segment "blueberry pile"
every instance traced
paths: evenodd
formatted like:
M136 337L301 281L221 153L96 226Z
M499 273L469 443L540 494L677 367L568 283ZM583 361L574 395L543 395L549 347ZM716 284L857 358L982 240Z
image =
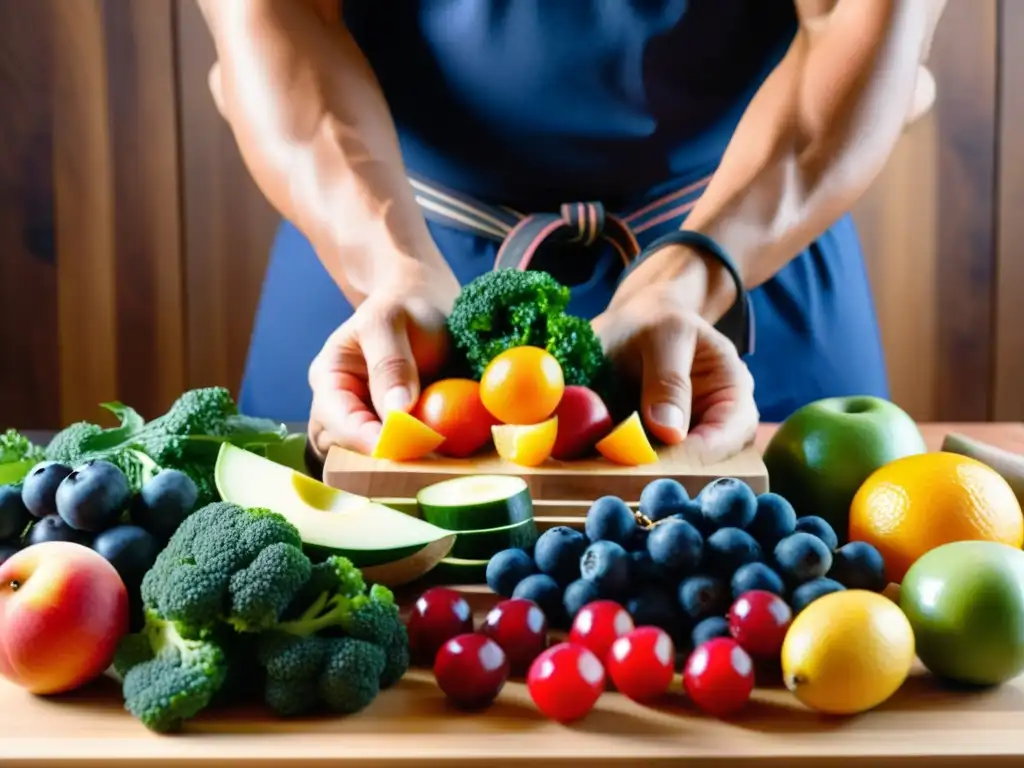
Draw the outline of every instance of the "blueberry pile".
M676 480L663 478L646 485L635 513L621 498L602 496L588 509L583 532L563 525L549 529L537 540L532 553L518 549L503 550L492 558L487 569L487 584L497 595L531 599L542 607L553 626L567 627L584 604L603 598L623 603L637 624L656 625L666 630L681 647L695 646L712 638L728 636L727 611L737 597L752 590L766 590L784 597L796 613L822 595L845 589L884 590L884 560L875 548L865 542L851 542L840 548L835 531L821 517L797 517L792 505L776 493L755 494L748 485L734 478L721 478L711 483L693 500Z
M0 486L0 563L24 547L48 541L68 541L92 547L115 567L125 583L132 601L133 622L141 619L139 588L143 576L183 520L194 510L199 495L195 483L185 474L176 470L163 470L146 483L138 494L132 494L127 477L118 467L108 461L94 460L73 468L64 464L46 461L35 466L20 484Z

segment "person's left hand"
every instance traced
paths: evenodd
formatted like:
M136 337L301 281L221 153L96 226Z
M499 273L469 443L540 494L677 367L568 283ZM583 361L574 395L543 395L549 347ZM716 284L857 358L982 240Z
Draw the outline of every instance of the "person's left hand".
M641 385L641 414L646 426L654 436L672 446L684 440L706 463L720 461L738 452L753 440L760 418L755 402L753 377L732 342L692 309L693 304L672 280L651 284L613 301L609 309L594 319L592 324L615 368L636 379Z

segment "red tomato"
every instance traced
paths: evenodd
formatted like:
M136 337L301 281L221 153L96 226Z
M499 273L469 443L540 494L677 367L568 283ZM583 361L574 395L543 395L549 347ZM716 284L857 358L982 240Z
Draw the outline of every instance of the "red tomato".
M466 457L478 451L491 440L491 426L499 422L484 408L481 401L479 383L468 379L444 379L431 384L422 393L412 413L419 420L446 438L444 443L437 449L437 453L445 456L459 458Z

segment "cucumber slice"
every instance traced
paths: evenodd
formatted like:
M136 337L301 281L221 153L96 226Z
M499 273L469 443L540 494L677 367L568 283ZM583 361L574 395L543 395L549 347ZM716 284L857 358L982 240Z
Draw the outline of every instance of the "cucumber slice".
M422 518L433 525L446 530L458 532L500 528L520 523L533 518L533 507L528 485L521 477L510 475L468 475L439 482L422 489L416 496Z
M432 583L454 585L481 584L486 583L486 571L489 560L485 559L463 559L450 557L443 559L427 573L427 577Z
M505 549L514 548L528 549L533 547L539 535L535 521L531 519L512 525L498 528L459 532L454 545L449 555L452 558L474 560L486 559Z

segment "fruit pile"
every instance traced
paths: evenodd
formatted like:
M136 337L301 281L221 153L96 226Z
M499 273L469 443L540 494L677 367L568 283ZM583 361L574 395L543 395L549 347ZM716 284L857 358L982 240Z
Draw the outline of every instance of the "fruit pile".
M34 466L19 485L0 485L0 563L24 547L45 542L60 541L89 546L112 564L127 587L131 604L133 625L138 625L142 618L139 591L143 575L151 567L160 551L182 522L194 509L198 494L196 486L189 476L177 470L163 470L146 482L138 493L132 493L128 478L116 465L104 460L91 460L74 467L59 462L43 461Z
M440 586L428 590L416 600L407 623L413 663L433 669L438 686L458 706L470 709L486 707L496 699L510 677L523 677L535 706L548 717L565 724L586 717L609 686L640 704L651 702L668 692L676 676L676 646L670 634L660 627L638 623L621 604L607 599L587 603L576 615L567 638L552 644L547 616L536 602L520 597L501 600L475 629L469 605L459 592ZM734 601L729 611L729 635L705 640L688 656L682 671L683 689L700 709L719 717L731 716L745 705L755 688L755 659L778 660L793 615L778 594L752 590Z
M657 457L636 411L615 426L608 408L598 393L583 385L567 385L559 361L543 348L518 345L498 354L487 366L479 382L471 379L452 378L436 381L425 389L410 413L392 412L386 416L372 455L395 461L417 460L432 453L453 458L467 458L491 445L500 457L519 466L536 467L551 459L561 461L575 460L598 454L618 464L633 466L657 461Z
M620 602L638 624L657 626L668 632L677 645L695 647L712 638L729 636L727 613L731 603L752 590L781 596L796 613L823 595L851 588L879 592L887 586L883 558L872 545L855 541L839 547L835 531L821 518L810 516L798 519L791 505L779 495L770 492L757 496L746 484L733 478L721 478L707 485L695 499L690 499L684 487L674 479L660 478L648 484L641 495L638 513L614 495L600 498L588 509L583 532L566 526L553 527L542 534L531 551L510 548L492 557L486 572L487 585L500 596L530 599L540 605L554 626L568 626L585 605L601 599Z

